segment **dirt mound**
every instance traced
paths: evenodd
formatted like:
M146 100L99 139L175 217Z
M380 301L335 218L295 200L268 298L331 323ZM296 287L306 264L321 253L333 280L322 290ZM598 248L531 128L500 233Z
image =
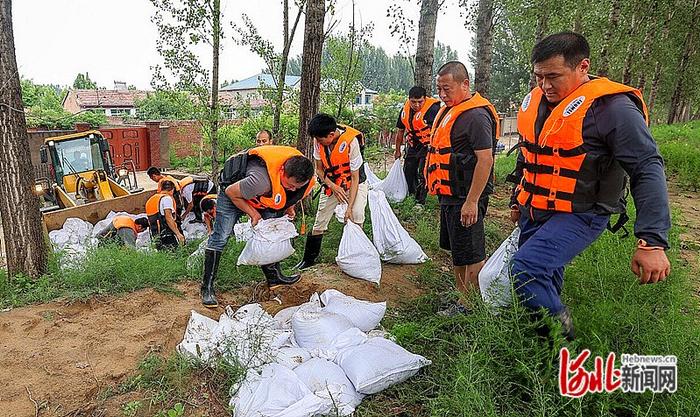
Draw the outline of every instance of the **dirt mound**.
M0 409L3 416L33 416L39 406L41 416L88 415L121 415L121 411L99 400L97 396L108 387L116 385L134 370L140 360L151 351L170 353L181 339L192 309L217 319L227 304L235 307L251 302L260 302L269 312L274 313L285 307L305 302L313 292L334 288L358 298L375 301L387 301L391 307L421 295L421 290L409 277L415 274L416 266L384 265L381 286L347 277L335 266L323 266L304 274L301 282L289 288L281 288L270 293L260 285L243 288L239 291L219 294L220 307L209 311L200 305L198 283L186 281L176 287L183 295L167 294L148 289L121 296L100 297L70 304L56 302L19 308L0 314Z

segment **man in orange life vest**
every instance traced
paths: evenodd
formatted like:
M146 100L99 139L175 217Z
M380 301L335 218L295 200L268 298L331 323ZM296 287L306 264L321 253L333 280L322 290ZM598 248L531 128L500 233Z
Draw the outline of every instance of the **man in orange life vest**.
M148 199L145 206L145 211L149 221L151 237L155 242L157 250L168 249L173 249L177 247L179 243L184 245L185 239L178 226L176 220L176 204L173 196L175 189L175 183L165 178L160 185L161 190Z
M401 145L406 137L404 168L404 173L407 181L409 194L414 195L417 204L424 205L426 197L426 187L424 173L425 160L430 139L431 128L440 106L439 100L426 96L426 90L422 87L414 86L409 91L409 96L403 107L396 124L397 130L394 156L397 160L401 158Z
M205 307L214 307L218 306L214 290L214 284L221 256L235 225L241 216L248 214L254 227L263 218L280 217L287 213L292 219L295 215L294 205L311 192L314 184L313 178L314 170L312 162L293 147L268 145L254 148L229 158L225 163L219 177L220 189L216 203L216 219L205 250L204 269L201 291L202 301ZM300 279L299 275L287 276L283 274L279 262L261 266L269 287L294 284Z
M195 218L191 223L196 222L202 222L202 214L200 204L202 198L209 194L216 194L216 185L206 177L200 177L188 176L178 181L180 188L180 193L184 209L183 213L181 215L181 219L184 220L190 212L194 212Z
M167 180L172 182L175 186L172 197L175 203L175 208L176 220L179 226L180 222L180 216L183 210L183 206L181 196L181 190L180 185L178 180L173 177L169 175L162 174L159 168L155 167L149 167L147 171L147 175L151 178L150 179L158 184L157 189L157 193L160 193L162 190L162 185L163 181Z
M207 234L210 235L213 231L213 224L216 218L216 204L217 194L208 194L201 200L200 204L200 208L202 215L203 220L207 228Z
M432 128L431 139L426 162L426 175L428 192L432 195L437 195L440 203L440 248L451 250L457 289L465 294L478 286L478 274L486 258L483 220L488 206L488 197L493 191L492 173L496 139L498 135L498 115L490 102L477 93L471 94L467 68L460 62L454 61L442 65L437 76L437 87L440 98L446 105L439 110ZM458 304L457 310L464 311Z
M134 248L136 245L136 241L138 234L149 228L149 220L145 217L139 217L134 220L130 216L124 215L120 215L114 217L108 227L96 236L101 242L116 242Z
M364 221L368 192L363 165L362 149L364 142L362 133L351 127L337 124L335 119L330 115L321 113L316 115L308 122L308 133L314 140L314 155L316 175L322 180L324 188L320 197L315 221L312 230L307 237L303 259L295 267L299 269L305 269L315 264L320 251L323 234L327 229L338 204L347 203L347 208L344 215L345 222L351 221L361 225Z
M670 223L669 206L662 158L647 126L647 112L641 93L636 89L602 78L590 76L589 44L582 35L570 31L547 36L533 48L531 59L538 86L524 98L518 114L518 130L521 137L517 167L510 179L517 183L513 195L511 217L521 228L520 246L513 259L512 270L516 291L525 306L534 311L542 310L561 321L563 334L571 340L574 336L572 317L561 301L564 267L598 238L607 227L612 213L621 213L624 222L626 178L629 174L631 192L637 209L635 234L639 241L631 262L631 268L642 284L660 282L671 272L666 253Z

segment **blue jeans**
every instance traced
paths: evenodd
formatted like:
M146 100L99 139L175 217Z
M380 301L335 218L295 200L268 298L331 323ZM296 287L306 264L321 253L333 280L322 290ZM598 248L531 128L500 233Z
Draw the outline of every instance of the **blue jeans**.
M606 228L610 216L591 213L553 213L550 218L542 222L533 221L522 207L519 223L521 232L518 250L513 257L512 272L516 292L524 306L533 311L543 307L553 316L565 309L560 297L563 286L564 267L598 238Z
M225 193L224 190L220 190L217 197L216 214L214 222L212 234L208 237L207 249L223 252L229 238L233 233L233 228L238 221L245 213L237 207ZM284 214L284 210L280 211L266 210L260 210L261 217L264 219L280 217Z

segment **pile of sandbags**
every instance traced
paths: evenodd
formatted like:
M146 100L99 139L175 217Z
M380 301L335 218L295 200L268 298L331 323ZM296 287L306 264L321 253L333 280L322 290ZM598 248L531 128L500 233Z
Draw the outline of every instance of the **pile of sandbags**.
M54 251L62 254L59 264L64 268L76 268L80 266L82 261L87 255L88 250L96 246L98 240L92 236L93 229L93 225L86 221L76 218L67 218L62 227L63 228L49 232L49 238L52 244Z
M207 237L207 229L205 224L201 222L192 222L192 220L195 220L195 216L193 212L190 212L183 220L181 224L182 231L185 238L186 242L190 242Z
M410 353L392 341L372 335L386 312L386 304L359 300L335 290L328 290L320 295L314 294L307 303L282 310L273 317L263 311L259 304L246 305L234 312L229 306L218 322L200 315L193 311L182 341L176 348L181 354L203 361L213 363L216 358L222 358L247 370L245 379L231 388L233 415L237 417L282 416L312 417L327 414L345 416L351 415L366 395L374 394L411 377L431 362L421 356Z

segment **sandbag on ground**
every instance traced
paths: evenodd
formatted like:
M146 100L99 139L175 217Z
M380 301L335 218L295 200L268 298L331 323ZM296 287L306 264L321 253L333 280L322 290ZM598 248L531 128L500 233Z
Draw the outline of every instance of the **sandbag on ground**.
M324 306L323 310L343 316L352 322L352 324L363 332L367 332L376 328L384 317L386 310L386 302L382 302L374 303L357 299L351 296L348 296L334 289L329 289L320 294L320 299Z
M313 417L326 414L330 411L332 405L330 401L314 395L292 370L278 364L269 364L262 367L260 374L253 370L249 370L244 381L232 397L229 404L233 409L233 417Z
M342 350L336 357L335 361L344 371L358 392L369 395L379 392L393 385L404 381L417 373L422 367L432 363L423 357L409 352L394 342L381 338L370 338L365 343Z
M316 395L322 398L327 398L333 405L331 415L347 416L352 414L361 402L364 396L356 391L354 387L341 368L336 364L328 360L320 358L312 358L294 369L295 373L304 384Z
M339 246L336 261L341 270L352 277L362 279L379 284L381 277L381 262L379 254L374 246L359 225L352 222L347 222L344 227L342 237Z

